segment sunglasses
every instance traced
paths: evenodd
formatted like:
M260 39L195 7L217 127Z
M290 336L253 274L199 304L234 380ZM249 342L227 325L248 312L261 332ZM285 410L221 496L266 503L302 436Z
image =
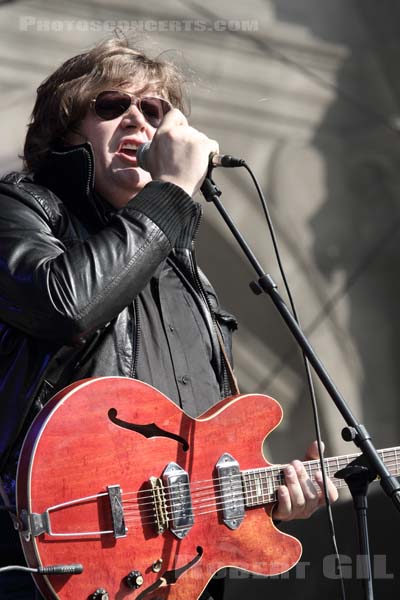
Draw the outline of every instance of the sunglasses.
M148 123L154 128L158 128L164 116L172 109L172 105L166 100L158 97L146 96L138 98L132 94L121 91L113 90L111 91L104 91L100 93L92 101L95 112L102 120L112 120L119 117L129 110L132 104L142 113Z

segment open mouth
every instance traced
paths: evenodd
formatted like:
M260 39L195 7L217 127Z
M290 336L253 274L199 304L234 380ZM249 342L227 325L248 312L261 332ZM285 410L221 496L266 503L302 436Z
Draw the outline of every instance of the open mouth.
M131 143L123 143L119 149L117 153L119 155L125 158L129 159L130 162L135 161L136 163L136 157L138 145Z

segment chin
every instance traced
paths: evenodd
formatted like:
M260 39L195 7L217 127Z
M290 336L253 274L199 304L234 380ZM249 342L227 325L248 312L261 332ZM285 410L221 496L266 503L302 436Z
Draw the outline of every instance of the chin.
M125 184L130 186L134 188L142 188L148 183L152 180L151 175L145 171L140 168L135 167L124 172L125 177L123 176L125 180Z

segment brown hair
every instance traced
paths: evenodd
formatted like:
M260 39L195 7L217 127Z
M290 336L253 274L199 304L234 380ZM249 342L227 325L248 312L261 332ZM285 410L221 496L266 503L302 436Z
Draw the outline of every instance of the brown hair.
M25 170L34 172L38 170L49 151L58 142L62 141L67 132L74 130L87 113L92 99L96 94L108 87L114 88L127 85L137 78L167 98L174 107L186 112L183 89L184 79L182 72L172 63L159 57L152 59L139 50L130 47L128 40L114 38L100 43L90 50L71 58L64 63L39 86L36 100L25 141L23 157Z

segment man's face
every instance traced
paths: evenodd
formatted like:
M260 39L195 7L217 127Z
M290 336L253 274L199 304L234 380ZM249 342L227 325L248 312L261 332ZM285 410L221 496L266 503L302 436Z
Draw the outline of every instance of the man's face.
M156 129L149 124L138 108L133 102L128 111L113 120L102 120L91 107L79 126L79 133L70 133L66 141L73 145L82 143L83 139L92 143L95 160L95 190L111 204L117 208L121 208L145 186L151 179L150 174L137 166L136 155L134 148L152 139L155 133ZM145 87L145 86L131 85L122 89L138 97L146 95L159 96L159 94Z

